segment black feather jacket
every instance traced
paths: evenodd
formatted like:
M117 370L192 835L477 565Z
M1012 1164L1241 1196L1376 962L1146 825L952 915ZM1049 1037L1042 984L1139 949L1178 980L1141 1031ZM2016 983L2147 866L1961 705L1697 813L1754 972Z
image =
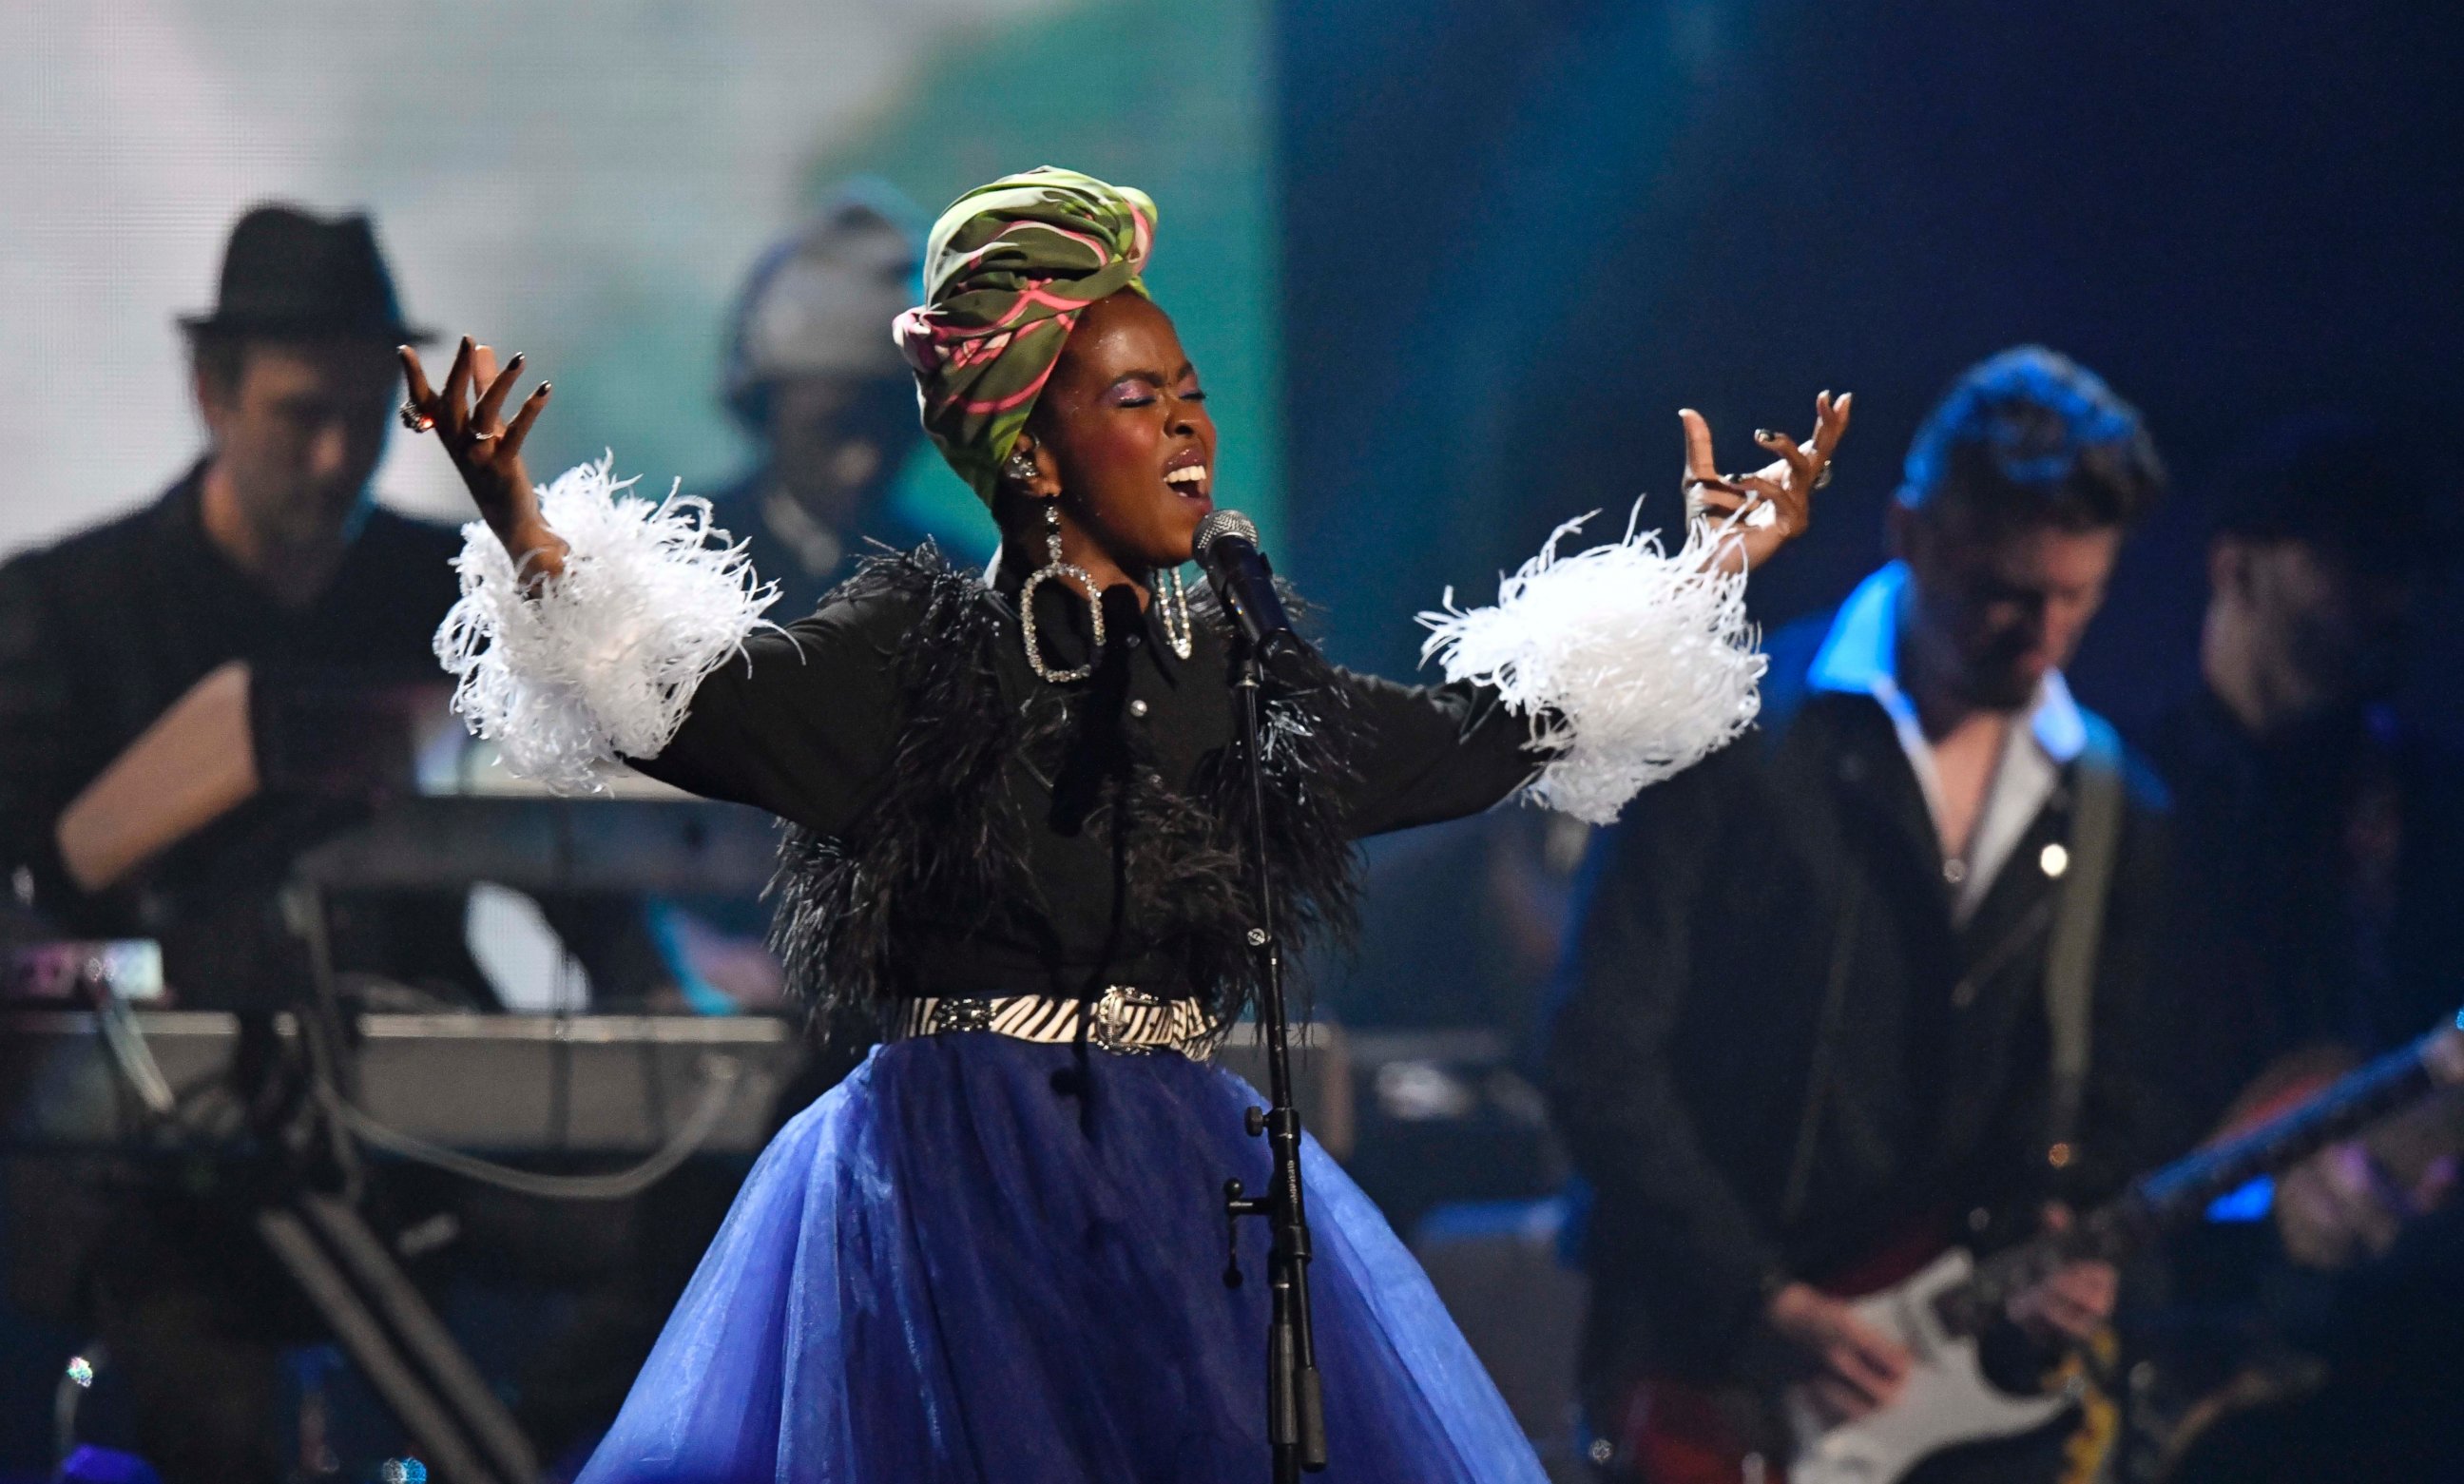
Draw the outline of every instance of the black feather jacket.
M1182 660L1127 587L1106 593L1107 642L1088 680L1053 686L1032 673L1021 642L1015 572L990 587L925 548L874 560L805 619L748 639L745 654L702 681L675 741L641 769L696 793L759 806L785 819L773 935L795 986L825 1020L913 995L1089 994L1118 984L1235 1013L1255 987L1243 934L1255 918L1243 846L1251 825L1233 743L1237 725L1228 628L1203 590L1193 601L1192 655ZM1408 688L1304 658L1268 675L1265 818L1288 963L1311 935L1340 937L1350 922L1356 838L1482 810L1515 790L1537 766L1526 725L1477 685ZM1035 599L1048 662L1073 668L1090 657L1088 609L1076 590L1046 583Z

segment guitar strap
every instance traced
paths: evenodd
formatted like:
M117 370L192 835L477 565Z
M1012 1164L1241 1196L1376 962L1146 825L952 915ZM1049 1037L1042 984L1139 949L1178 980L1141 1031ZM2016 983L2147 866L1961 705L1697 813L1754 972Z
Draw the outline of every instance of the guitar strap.
M2044 980L2045 1006L2051 1036L2051 1095L2047 1133L2048 1145L2067 1142L2076 1135L2090 1062L2095 975L2122 821L2123 794L2121 742L2109 723L2091 713L2080 713L2087 738L2073 773L2075 804L2070 831L2069 860L2049 941Z

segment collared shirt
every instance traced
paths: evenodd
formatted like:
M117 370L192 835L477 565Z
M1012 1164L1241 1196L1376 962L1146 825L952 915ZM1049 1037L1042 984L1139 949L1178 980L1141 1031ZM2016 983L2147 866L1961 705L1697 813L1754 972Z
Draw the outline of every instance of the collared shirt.
M1945 860L1945 880L1952 886L1953 920L1964 925L1983 900L2018 842L2059 784L2061 769L2079 755L2086 742L2085 722L2059 672L2050 670L2039 683L2029 709L2027 725L2007 727L2002 749L1964 855ZM1871 696L1889 717L1939 832L1946 809L1938 765L1914 704L1897 681L1898 639L1910 579L1905 564L1893 562L1865 579L1839 609L1814 662L1808 680L1815 690Z

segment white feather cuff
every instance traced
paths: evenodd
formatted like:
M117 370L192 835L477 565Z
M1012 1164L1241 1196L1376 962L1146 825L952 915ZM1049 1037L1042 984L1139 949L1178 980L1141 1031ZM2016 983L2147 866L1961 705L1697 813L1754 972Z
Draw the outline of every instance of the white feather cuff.
M1431 631L1422 658L1438 657L1447 680L1471 679L1495 686L1507 705L1530 719L1532 748L1554 754L1528 788L1534 801L1591 823L1607 825L1639 789L1692 765L1740 735L1758 714L1758 682L1767 666L1745 612L1745 574L1722 574L1709 562L1722 529L1696 519L1679 554L1664 554L1656 532L1638 532L1632 521L1623 541L1560 557L1559 543L1578 531L1588 517L1562 524L1536 557L1503 581L1495 607L1460 609L1449 587L1443 610L1419 615Z
M708 501L673 493L658 503L626 495L634 481L612 479L612 454L568 471L539 492L542 517L569 547L562 572L527 597L506 549L482 521L469 522L456 566L462 594L436 632L434 650L443 666L459 679L452 704L478 737L496 742L508 769L561 791L596 791L602 768L621 756L654 756L674 738L701 678L739 650L777 593L754 574L743 549L711 527Z

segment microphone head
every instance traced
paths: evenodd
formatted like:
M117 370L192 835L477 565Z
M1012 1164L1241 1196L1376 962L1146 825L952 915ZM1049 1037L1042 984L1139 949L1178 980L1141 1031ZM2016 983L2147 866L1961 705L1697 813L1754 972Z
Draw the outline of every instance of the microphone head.
M1253 521L1236 510L1218 508L1203 518L1196 532L1193 543L1194 558L1202 565L1206 562L1210 548L1219 541L1226 537L1236 538L1245 542L1255 550L1259 545L1259 532Z

